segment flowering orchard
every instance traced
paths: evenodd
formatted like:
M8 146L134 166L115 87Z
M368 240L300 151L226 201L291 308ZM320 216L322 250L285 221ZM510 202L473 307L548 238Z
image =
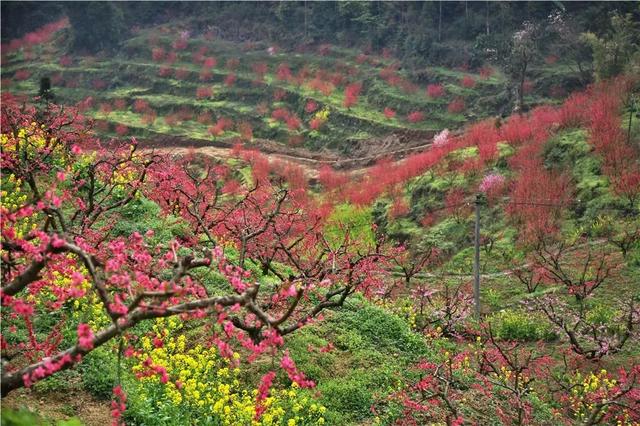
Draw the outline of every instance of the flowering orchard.
M353 292L371 293L380 283L383 274L380 241L358 241L350 237L349 229L334 223L331 239L323 234L331 209L309 198L297 174L285 168L283 175L274 177L269 164L248 152L243 158L252 165L252 176L240 176L227 165L193 158L172 159L138 149L136 141L102 147L74 113L53 106L41 111L3 101L2 122L2 263L2 350L8 360L2 368L2 395L33 384L81 362L90 352L118 341L121 355L136 361L133 371L140 377L140 393L149 386L166 385L159 391L172 403L182 402L225 415L232 406L235 415L264 420L264 424L278 423L291 414L285 406L320 423L322 408L296 398L297 389L315 386L281 349L284 336L320 318L324 309L341 305ZM207 394L197 388L199 369L186 373L182 364L196 363L204 368L232 371L240 357L250 362L262 356L281 358L278 365L264 377L257 393L238 391L231 372L221 375L217 393ZM128 205L145 197L159 204L166 221L180 221L184 227L178 236L165 240L149 229L143 232L117 233L118 223ZM166 351L180 349L180 338L172 335L170 329L144 333L141 324L155 319L160 327L172 318L206 327L208 336L201 349L179 350L168 365ZM295 386L287 391L269 391L277 373L287 378ZM118 386L113 414L118 420L127 398ZM43 322L43 318L55 318L55 322ZM297 423L293 415L288 424Z

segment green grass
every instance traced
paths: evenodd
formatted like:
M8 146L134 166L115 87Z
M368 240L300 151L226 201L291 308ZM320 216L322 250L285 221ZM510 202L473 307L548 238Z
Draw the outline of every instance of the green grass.
M325 321L304 328L290 338L287 345L298 366L317 382L321 403L327 407L327 423L332 424L354 425L370 422L374 416L370 409L377 398L382 398L396 389L396 383L413 363L432 353L433 349L428 347L422 338L412 331L405 320L358 297L354 297L342 308L327 314ZM331 341L336 348L328 352L320 352L320 348L325 347Z

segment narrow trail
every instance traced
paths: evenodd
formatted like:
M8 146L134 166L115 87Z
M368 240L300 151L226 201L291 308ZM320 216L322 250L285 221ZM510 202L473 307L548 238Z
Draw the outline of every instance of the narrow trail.
M391 158L400 160L412 153L427 149L432 143L430 139L426 141L422 141L417 145L402 148L382 150L377 154L357 157L338 158L335 154L325 154L306 152L290 148L274 146L274 142L258 140L250 149L255 149L268 158L271 162L282 162L294 164L302 168L307 178L313 180L318 178L320 167L328 165L337 170L342 171L352 176L360 176L364 174L381 158ZM193 153L214 158L232 158L236 156L233 147L222 143L204 145L205 141L194 141L171 139L162 142L155 140L141 141L141 147L145 150L153 150L157 152L173 155L185 155L189 153Z

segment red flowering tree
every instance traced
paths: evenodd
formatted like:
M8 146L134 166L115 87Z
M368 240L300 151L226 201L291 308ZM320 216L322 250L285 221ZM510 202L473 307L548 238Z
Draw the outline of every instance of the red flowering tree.
M359 96L362 89L362 83L353 83L346 86L343 104L347 109L355 105L358 101Z
M20 81L26 80L31 76L31 72L25 69L19 69L21 70L17 70L14 75L14 79Z
M401 414L394 424L403 425L416 425L436 423L449 425L484 424L500 419L501 424L521 425L534 423L534 403L531 393L537 390L534 386L551 362L550 358L542 353L541 348L534 349L515 342L500 342L489 332L479 338L470 350L456 353L444 352L436 362L424 360L416 365L417 379L390 397L391 403L399 405Z
M289 81L292 77L292 73L287 63L282 63L278 65L276 72L276 76L278 80L283 81Z
M396 111L388 107L385 107L383 112L385 116L387 119L391 119L395 117L396 115Z
M535 279L550 283L561 289L537 298L530 299L527 303L530 308L541 313L557 331L569 344L572 352L588 359L599 359L605 356L619 352L627 342L638 338L638 326L640 322L640 305L627 290L629 286L622 271L624 251L603 243L597 244L581 238L570 238L562 237L552 238L542 232L536 241L530 256L531 263L527 268L536 272L530 277L524 275L525 283ZM614 299L615 310L603 320L593 297L614 285L618 286L619 301Z
M224 82L224 83L227 87L231 87L235 84L236 78L237 78L235 73L230 73L225 77Z
M439 98L445 95L445 91L444 87L440 84L430 84L427 86L426 93L430 98Z
M424 120L424 114L420 111L414 111L410 113L409 113L407 117L407 120L411 123L417 123Z
M196 89L196 98L199 99L204 99L209 98L214 95L213 94L213 90L211 86L201 86Z
M165 52L163 48L157 47L152 49L152 60L155 62L162 62L165 58Z
M463 98L459 97L450 102L447 107L448 112L453 113L460 113L464 111L466 107L465 108L465 103Z
M462 78L461 83L462 87L466 88L471 89L475 88L476 84L476 83L475 79L471 76L470 75L466 75Z
M256 76L256 80L259 81L263 81L264 77L267 73L269 69L267 63L263 62L259 62L258 63L254 63L251 67L253 71Z

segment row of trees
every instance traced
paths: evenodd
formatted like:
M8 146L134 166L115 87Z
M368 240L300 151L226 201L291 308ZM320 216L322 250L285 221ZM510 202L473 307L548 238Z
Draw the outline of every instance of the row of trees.
M544 24L549 16L559 11L571 18L573 37L587 30L602 38L611 28L607 15L614 10L621 14L638 13L631 3L608 4L604 3L580 4L490 2L482 3L461 1L457 2L419 2L402 4L366 2L262 4L254 6L239 4L200 4L188 6L174 2L159 4L119 4L115 3L66 5L47 5L27 6L14 3L3 5L3 16L9 17L11 24L2 29L3 41L19 37L45 24L50 17L68 15L71 21L75 49L95 51L117 47L129 31L137 27L164 22L177 16L196 18L197 26L196 31L211 31L224 38L269 40L296 45L302 40L310 45L334 42L381 51L383 47L396 52L406 65L445 61L459 62L481 53L483 48L473 50L471 43L490 38L496 46L508 42L512 35L526 22L539 26ZM556 43L554 34L540 34L542 44Z

